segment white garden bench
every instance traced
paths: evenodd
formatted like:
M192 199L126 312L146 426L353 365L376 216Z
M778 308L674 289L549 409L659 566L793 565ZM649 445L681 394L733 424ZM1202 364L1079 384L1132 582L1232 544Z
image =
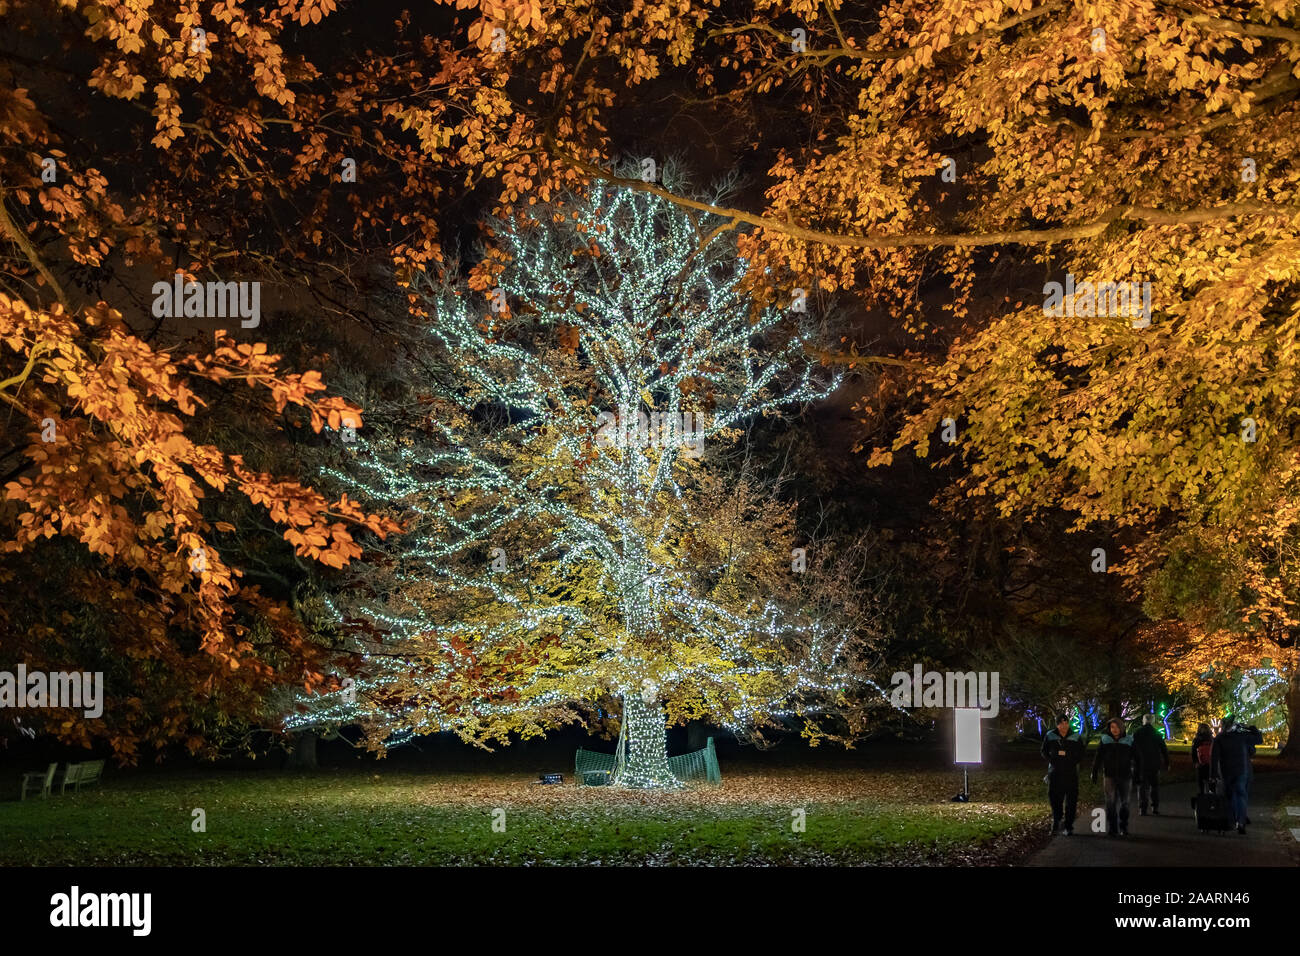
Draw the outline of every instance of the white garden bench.
M60 794L65 794L70 783L73 787L74 792L78 792L83 785L99 784L106 761L99 760L81 763L69 763L66 767L62 777Z
M25 799L29 791L39 792L43 798L47 798L50 794L58 763L50 763L46 771L36 771L24 773L22 777L22 787L20 797L20 801Z

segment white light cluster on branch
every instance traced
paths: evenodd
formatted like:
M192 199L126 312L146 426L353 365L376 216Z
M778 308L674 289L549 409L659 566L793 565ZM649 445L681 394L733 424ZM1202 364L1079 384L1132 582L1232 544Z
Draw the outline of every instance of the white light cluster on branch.
M1239 722L1255 725L1262 733L1274 733L1283 730L1287 723L1287 713L1285 699L1288 683L1275 668L1261 666L1245 670L1231 694L1231 705Z
M683 534L706 532L687 492L709 462L708 447L734 442L737 426L828 395L840 378L807 361L807 337L782 310L754 311L740 284L747 264L736 256L734 234L693 219L662 199L645 193L595 185L589 197L549 209L536 221L500 223L494 233L506 265L495 279L513 314L493 315L485 297L462 286L425 287L423 304L430 316L428 359L411 367L411 391L434 397L419 428L395 441L350 443L351 461L327 474L351 494L394 509L409 529L386 544L391 570L373 596L341 599L336 616L369 621L369 636L357 638L362 671L348 692L312 695L286 722L289 728L357 722L391 732L389 743L525 712L542 719L606 695L622 698L631 757L620 767L619 784L641 787L669 786L663 701L688 691L731 702L711 719L742 730L759 717L804 714L816 695L839 695L853 679L842 666L847 633L794 607L785 593L726 603L709 595L699 569L678 558ZM598 441L598 428L611 415L692 422L704 459L682 444ZM528 647L541 649L541 659L493 685L477 688L471 706L444 707L445 689L482 662ZM507 571L495 570L487 555L494 546L507 557ZM654 704L638 696L648 681L658 690Z

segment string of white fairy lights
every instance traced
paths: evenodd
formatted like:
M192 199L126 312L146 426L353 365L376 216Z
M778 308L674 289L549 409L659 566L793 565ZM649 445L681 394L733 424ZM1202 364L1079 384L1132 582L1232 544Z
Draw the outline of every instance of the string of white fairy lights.
M1260 667L1245 669L1231 694L1231 702L1237 719L1241 722L1255 725L1264 734L1280 731L1287 723L1287 714L1284 694L1289 684L1274 667Z

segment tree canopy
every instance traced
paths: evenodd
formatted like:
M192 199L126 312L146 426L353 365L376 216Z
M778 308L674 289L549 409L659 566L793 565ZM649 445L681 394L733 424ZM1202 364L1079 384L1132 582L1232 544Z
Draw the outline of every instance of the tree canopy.
M66 720L45 728L74 741L107 735L120 753L180 739L199 747L217 713L245 712L274 684L319 684L318 642L293 608L294 587L315 575L299 558L336 570L395 524L314 490L303 446L361 425L362 409L327 395L322 374L340 363L315 341L365 340L371 362L413 355L405 313L429 287L460 279L486 297L512 266L489 223L614 186L668 203L734 242L748 316L804 303L826 325L815 358L851 371L860 459L839 469L838 486L904 500L893 529L945 588L986 595L966 635L991 647L1009 594L1037 594L1028 617L1061 619L1055 597L1015 583L1066 545L1083 570L1100 543L1125 583L1125 612L1146 610L1133 641L1202 649L1229 673L1268 663L1286 682L1290 724L1300 718L1294 573L1297 107L1300 35L1295 2L904 0L877 2L443 0L408 11L399 1L280 0L272 4L0 0L0 392L6 407L4 576L68 586L37 606L0 600L5 655L53 664L81 657L124 668L120 727ZM274 306L261 329L208 326L150 314L148 289L180 272L183 280L261 282ZM685 144L700 175L729 181L726 194L699 195L664 178L670 156ZM938 467L924 480L903 459L913 450ZM1052 303L1051 283L1088 295ZM534 318L507 310L520 335ZM245 583L255 567L271 592Z

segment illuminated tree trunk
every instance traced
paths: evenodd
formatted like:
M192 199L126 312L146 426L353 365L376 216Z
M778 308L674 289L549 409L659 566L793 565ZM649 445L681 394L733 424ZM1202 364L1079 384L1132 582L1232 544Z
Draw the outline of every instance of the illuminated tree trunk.
M635 692L623 695L623 719L627 734L627 758L614 782L618 786L641 789L674 788L681 786L668 767L666 739L667 730L665 713L657 701L648 702Z

